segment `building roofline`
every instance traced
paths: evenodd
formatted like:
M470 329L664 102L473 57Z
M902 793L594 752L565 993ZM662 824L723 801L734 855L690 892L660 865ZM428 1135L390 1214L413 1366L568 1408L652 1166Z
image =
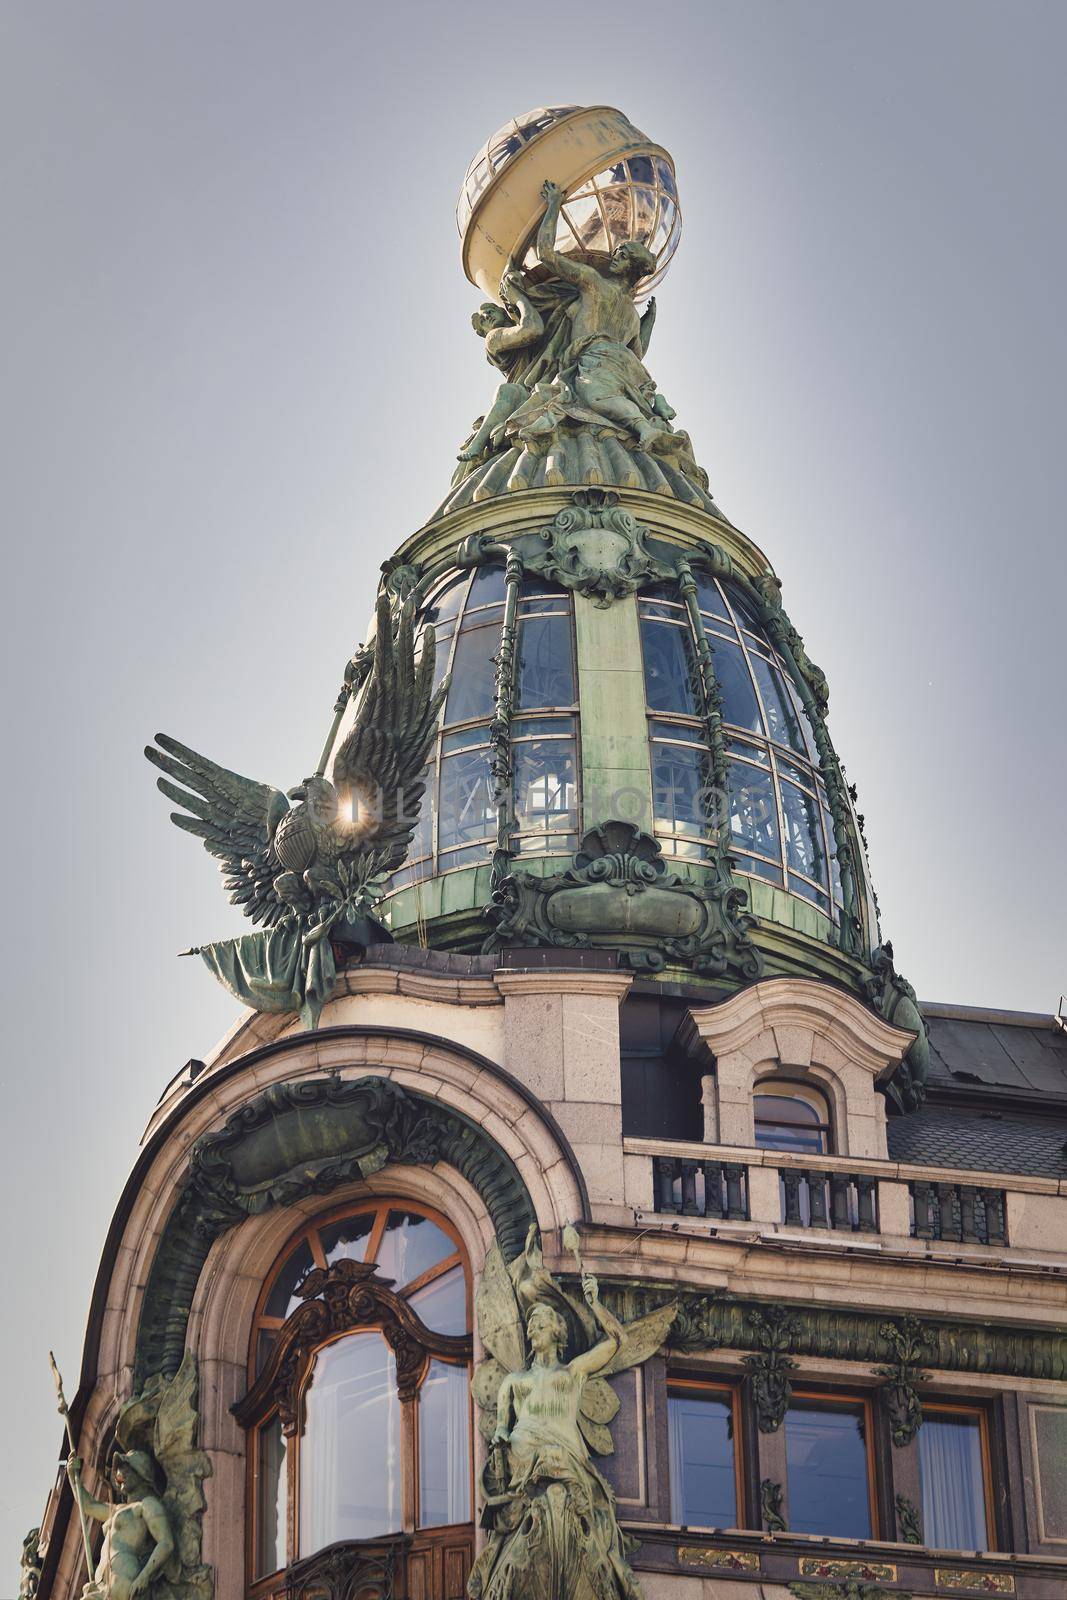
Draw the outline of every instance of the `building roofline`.
M1057 1026L1057 1020L1054 1014L969 1006L947 1003L921 1001L920 1006L925 1016L940 1019L981 1022L985 1023L1051 1029Z

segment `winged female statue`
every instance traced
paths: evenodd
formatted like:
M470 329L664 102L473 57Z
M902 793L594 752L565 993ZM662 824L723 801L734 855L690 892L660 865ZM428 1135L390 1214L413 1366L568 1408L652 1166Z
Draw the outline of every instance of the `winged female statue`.
M564 1243L574 1250L581 1274L582 1300L578 1300L545 1271L536 1226L529 1231L524 1251L508 1268L495 1242L488 1252L478 1296L478 1332L491 1357L476 1372L473 1388L490 1449L482 1476L483 1521L490 1538L472 1568L467 1593L474 1600L639 1600L640 1591L627 1559L631 1545L619 1526L614 1493L590 1455L613 1453L609 1427L620 1405L606 1378L646 1360L663 1344L678 1309L671 1304L625 1326L600 1302L597 1278L582 1269L574 1229L564 1230Z
M353 658L338 705L335 732L349 697L359 696L354 724L335 752L331 779L324 776L333 734L317 771L287 793L241 776L162 733L144 753L163 773L156 786L183 810L170 814L174 824L201 838L207 851L218 859L230 900L264 931L196 949L222 984L254 1009L278 1012L300 1010L303 1020L314 1028L336 972L331 940L366 944L374 935L367 916L387 877L402 864L418 818L427 761L447 680L434 690L435 637L431 626L424 630L416 663L413 606L402 605L395 625L388 597L378 600L373 646Z

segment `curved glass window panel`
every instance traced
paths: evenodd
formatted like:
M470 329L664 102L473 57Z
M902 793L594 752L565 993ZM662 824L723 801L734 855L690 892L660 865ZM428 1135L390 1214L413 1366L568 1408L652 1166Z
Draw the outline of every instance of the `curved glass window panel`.
M863 1405L849 1402L795 1402L788 1410L785 1421L790 1530L849 1539L870 1539L872 1535L867 1453L864 1434L865 1414Z
M720 623L725 623L733 633L733 625L729 610L718 584L710 577L704 574L694 574L697 587L697 598L698 606L702 613Z
M936 1414L924 1409L924 1420L918 1436L924 1541L928 1547L944 1550L985 1551L988 1547L987 1521L980 1418L975 1414Z
M391 1279L397 1289L419 1277L426 1271L457 1253L457 1245L434 1222L416 1213L395 1211L390 1213L377 1258L380 1274Z
M767 649L762 623L757 613L753 602L733 583L724 583L723 587L735 617L742 627L754 633Z
M327 1264L332 1266L336 1261L347 1259L361 1262L365 1260L367 1247L375 1216L372 1211L363 1215L344 1219L338 1222L325 1225L318 1231Z
M566 613L521 616L518 623L515 707L519 712L573 705L575 692L570 619Z
M762 700L767 723L767 733L772 740L787 746L800 755L806 756L807 748L796 710L778 669L755 651L749 651L749 658Z
M495 703L495 656L499 642L499 627L489 626L462 630L456 644L446 708L446 724L492 716Z
M275 1415L258 1429L256 1440L256 1528L254 1568L256 1579L266 1577L286 1566L287 1484L286 1443L279 1416Z
M423 620L434 624L435 628L439 630L458 615L469 581L469 574L464 574L452 580L435 596L431 605L423 614Z
M813 726L798 690L786 673L786 683L795 714L802 733L808 757L815 766L819 766L819 756Z
M490 838L495 835L496 812L488 750L485 746L442 757L441 765L440 796L438 826L438 847L441 852Z
M578 797L574 741L568 737L521 740L515 744L513 752L515 824L520 833L574 832L577 828Z
M315 1265L309 1245L305 1239L296 1247L283 1266L276 1279L264 1307L264 1315L284 1319L303 1303L297 1291Z
M828 1126L814 1105L798 1097L779 1094L758 1094L754 1096L755 1138L757 1147L803 1153L826 1153L829 1149Z
M418 1396L419 1442L419 1526L425 1528L469 1522L471 1515L470 1400L468 1369L432 1360Z
M649 618L642 618L640 625L643 653L647 705L650 710L696 716L698 712L696 665L691 639L687 629Z
M318 1352L305 1401L306 1424L299 1451L300 1507L299 1553L303 1557L339 1540L360 1540L401 1531L400 1413L394 1356L377 1330L351 1334Z
M731 840L741 849L776 860L780 859L777 812L773 782L770 773L737 761L731 761L728 765L730 797Z
M738 1526L732 1408L729 1395L682 1392L668 1396L668 1417L670 1460L671 1520L674 1525L708 1528L733 1528Z
M783 886L783 871L778 867L761 859L741 854L734 854L737 871L759 877L779 887Z
M840 870L837 854L832 816L828 810L823 809L823 819L830 852L830 860L829 864L832 896L837 905L843 905L843 895Z
M425 1326L436 1332L452 1336L461 1336L467 1332L468 1324L465 1279L462 1266L457 1265L414 1292L409 1298L409 1303Z
M819 806L817 800L783 777L780 785L787 865L792 872L796 872L828 888L827 862L822 837Z
M763 733L763 720L746 661L739 645L708 635L708 642L712 653L713 667L722 702L722 714L724 722L754 733Z
M498 606L502 609L506 594L506 577L504 569L500 567L479 567L475 572L464 608L465 618L473 611L489 606Z
M656 831L674 834L703 835L707 826L707 796L708 774L707 758L703 750L697 746L660 743L653 742L652 769L654 826Z
M672 197L677 198L677 191L674 175L668 163L658 158L655 164L658 184Z

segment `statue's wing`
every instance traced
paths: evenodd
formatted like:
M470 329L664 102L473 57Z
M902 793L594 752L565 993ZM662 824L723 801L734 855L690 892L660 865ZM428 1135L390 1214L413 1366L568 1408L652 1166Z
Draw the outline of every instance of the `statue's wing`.
M425 772L447 683L434 690L435 638L432 626L424 629L420 658L415 660L414 611L409 603L401 608L395 635L389 599L382 595L377 604L372 667L358 706L354 725L336 752L332 778L343 804L350 796L352 815L362 823L354 839L354 848L379 852L378 874L387 876L402 864L416 823L425 786Z
M679 1309L677 1302L672 1302L624 1326L624 1339L618 1351L599 1376L604 1378L642 1363L658 1351L665 1341Z
M509 1373L493 1356L478 1364L472 1379L471 1389L478 1411L477 1419L479 1430L487 1440L492 1440L496 1429L498 1402L501 1385Z
M165 1569L157 1592L165 1600L210 1600L212 1589L210 1569L201 1563L201 1516L206 1504L202 1480L212 1474L210 1460L196 1444L198 1379L195 1357L187 1350L177 1374L161 1391L155 1423L154 1454L167 1479L162 1499L175 1541L175 1549Z
M502 1367L505 1374L518 1371L525 1366L527 1351L522 1319L513 1284L498 1244L494 1240L487 1253L478 1292L476 1306L478 1332L484 1346Z
M607 1382L600 1375L585 1379L579 1405L578 1426L589 1448L598 1455L609 1455L614 1453L614 1446L609 1426L619 1410L620 1400Z
M271 845L277 826L290 808L281 791L253 781L220 766L161 732L156 735L156 745L146 747L145 756L167 776L156 779L159 790L185 811L171 813L171 820L179 827L202 838L206 850L219 860L229 898L255 923L275 924L286 909L273 889L273 879L282 871Z

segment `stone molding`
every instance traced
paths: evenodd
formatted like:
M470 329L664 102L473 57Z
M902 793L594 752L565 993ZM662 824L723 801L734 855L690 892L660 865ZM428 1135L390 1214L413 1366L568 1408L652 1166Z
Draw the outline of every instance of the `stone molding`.
M851 1063L869 1072L876 1081L888 1076L912 1043L914 1034L890 1026L847 992L809 979L770 978L749 986L715 1005L690 1011L694 1031L716 1056L741 1053L767 1032L774 1034L777 1055L783 1064L805 1067L811 1063L810 1043L805 1057L803 1046L805 1034L823 1037L835 1045Z
M493 980L500 995L506 999L511 996L524 997L537 994L603 996L615 996L621 1004L633 982L633 974L628 972L582 969L533 969L502 969L495 974Z

